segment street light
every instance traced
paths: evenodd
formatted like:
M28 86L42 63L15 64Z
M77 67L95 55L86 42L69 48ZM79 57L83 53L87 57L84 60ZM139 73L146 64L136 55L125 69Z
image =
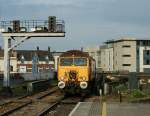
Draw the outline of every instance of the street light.
M48 54L45 58L45 60L47 65L46 68L48 65L47 75L48 73L48 80L50 77L50 68L49 63L49 59Z
M24 64L25 59L23 55L21 57L21 63Z
M46 63L48 64L49 63L49 59L48 54L45 58Z

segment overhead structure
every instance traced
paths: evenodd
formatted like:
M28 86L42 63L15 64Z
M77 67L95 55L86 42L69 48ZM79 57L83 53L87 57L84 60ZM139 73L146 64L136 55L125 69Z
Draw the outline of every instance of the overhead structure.
M63 20L57 20L55 16L50 16L49 15L48 20L22 20L4 21L0 21L0 31L2 34L4 41L4 78L3 85L5 88L9 88L10 86L9 78L10 76L10 60L9 51L18 46L26 40L30 39L32 37L41 37L42 41L44 39L43 37L65 37L65 24Z

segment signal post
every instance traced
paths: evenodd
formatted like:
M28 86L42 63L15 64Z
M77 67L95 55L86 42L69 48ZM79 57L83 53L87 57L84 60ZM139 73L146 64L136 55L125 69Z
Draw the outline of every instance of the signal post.
M10 54L9 52L14 48L15 48L27 40L32 38L33 37L43 37L40 39L44 39L46 37L65 37L65 26L64 21L60 20L56 20L56 18L55 16L51 16L47 19L49 20L28 20L22 21L18 20L10 21L1 21L0 27L0 31L1 31L4 42L4 70L3 87L3 93L6 95L11 95L12 93L10 86Z

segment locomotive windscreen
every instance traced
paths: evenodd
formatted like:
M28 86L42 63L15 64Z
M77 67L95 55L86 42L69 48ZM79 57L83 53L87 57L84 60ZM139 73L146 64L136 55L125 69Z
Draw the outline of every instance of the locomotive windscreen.
M73 58L61 58L60 61L60 65L63 66L72 66L73 64Z
M73 66L71 65L78 66L87 66L87 58L73 58L75 59L71 58L61 58L60 61L60 65L63 66Z
M87 66L87 59L85 58L74 58L74 65L77 66Z

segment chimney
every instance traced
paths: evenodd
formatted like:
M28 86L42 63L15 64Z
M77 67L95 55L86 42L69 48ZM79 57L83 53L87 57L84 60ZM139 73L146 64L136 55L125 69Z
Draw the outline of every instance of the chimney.
M48 46L48 51L50 54L51 50L51 47Z
M81 47L81 51L83 51L83 47Z
M37 51L39 51L39 46L37 46Z

